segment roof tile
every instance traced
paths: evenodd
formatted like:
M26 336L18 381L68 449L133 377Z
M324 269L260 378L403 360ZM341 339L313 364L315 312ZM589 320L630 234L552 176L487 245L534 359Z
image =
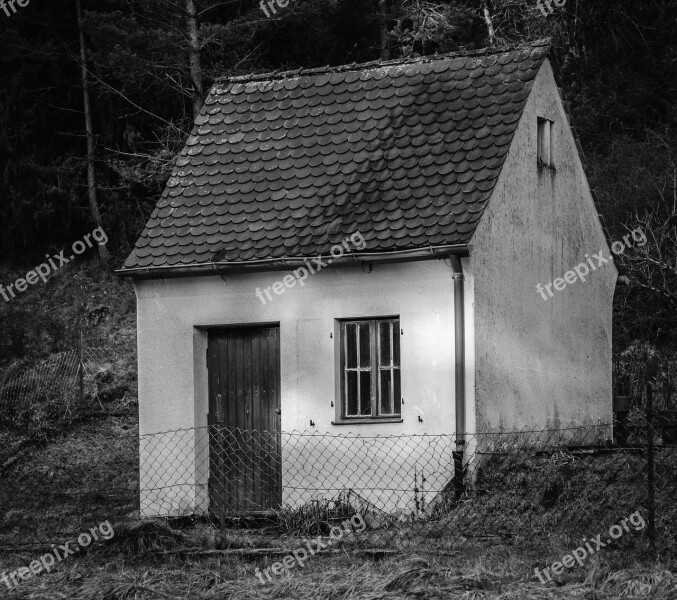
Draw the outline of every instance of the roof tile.
M548 52L547 44L537 41L522 48L330 68L219 81L213 86L159 203L123 269L205 264L213 260L236 261L324 254L349 233L361 231L368 252L469 242L499 175L536 74Z

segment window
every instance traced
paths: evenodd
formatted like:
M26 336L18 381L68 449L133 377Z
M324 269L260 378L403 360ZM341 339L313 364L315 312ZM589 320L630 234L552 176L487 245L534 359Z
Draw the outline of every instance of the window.
M538 166L550 167L554 167L553 154L553 141L554 123L547 119L538 117L537 122L537 154Z
M343 420L400 418L401 411L400 372L400 330L398 318L382 318L345 321L340 322L340 342L341 358L340 363L341 389L340 416Z

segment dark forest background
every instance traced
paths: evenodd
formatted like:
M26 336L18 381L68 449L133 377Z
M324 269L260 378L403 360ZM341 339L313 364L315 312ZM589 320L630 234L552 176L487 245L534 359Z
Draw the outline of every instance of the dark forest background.
M645 247L628 250L621 263L632 284L617 290L614 334L617 353L632 361L643 360L657 349L668 356L677 345L677 4L674 0L569 0L546 17L535 0L475 0L426 3L414 0L292 0L268 19L254 0L33 0L10 17L0 10L0 260L6 268L30 269L47 253L55 253L94 229L99 219L109 238L110 268L119 267L148 219L192 124L193 116L216 77L340 64L494 46L501 47L551 36L563 86L585 154L591 186L596 190L612 241L640 225L650 238ZM87 53L86 73L91 95L91 163L96 180L96 212L93 208L88 168L79 24ZM12 309L0 306L0 337L7 334ZM78 22L76 6L82 1L83 18Z

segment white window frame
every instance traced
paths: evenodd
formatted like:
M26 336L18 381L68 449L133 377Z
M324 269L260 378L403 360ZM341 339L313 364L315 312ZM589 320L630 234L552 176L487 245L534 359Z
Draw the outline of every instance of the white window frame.
M554 121L543 117L537 117L537 163L539 167L545 167L554 168Z
M332 424L395 422L402 422L401 379L401 333L399 316L389 316L385 317L371 317L337 320L337 386L336 419ZM359 372L370 371L370 414L348 414L348 372L357 372L359 381ZM367 327L369 332L370 362L368 367L360 364L359 347L359 329L356 333L356 356L357 361L355 366L347 366L348 352L346 329L350 324L360 328ZM390 323L390 363L382 366L379 327L384 323ZM386 404L393 411L389 413L380 413L383 408L381 382L381 371L390 371L390 399ZM396 399L395 371L399 379L399 398ZM397 346L399 355L396 362L394 353ZM358 405L358 413L362 411ZM396 346L395 335L398 342Z

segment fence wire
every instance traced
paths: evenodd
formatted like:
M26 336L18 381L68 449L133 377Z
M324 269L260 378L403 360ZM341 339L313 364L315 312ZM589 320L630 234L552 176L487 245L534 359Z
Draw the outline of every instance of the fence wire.
M655 520L654 540L666 546L674 544L677 527L677 452L672 425L637 412L619 422L581 427L467 434L462 445L454 435L388 435L368 436L301 431L287 432L242 431L217 425L137 436L136 428L112 419L99 434L69 434L25 461L20 461L0 473L0 547L63 540L96 523L142 517L199 521L223 532L263 524L276 538L329 535L332 527L358 514L366 528L341 544L371 550L401 548L441 549L488 541L514 542L548 535L573 540L599 532L638 511L646 521ZM454 460L460 446L463 450L460 463ZM653 480L653 492L649 494L648 480Z
M95 408L100 381L101 368L111 360L103 349L85 347L81 349L72 349L56 354L16 374L9 371L0 380L0 430L5 429L31 436L39 435L44 429L56 427L71 420L88 408ZM3 451L0 447L0 465L2 465Z
M39 412L53 421L63 416L67 403L73 396L80 363L79 350L69 350L52 356L35 366L25 370L16 376L6 376L5 380L0 382L0 424L5 426L12 425L18 428L29 427L31 423L41 420Z
M326 533L333 523L359 512L376 538L368 543L431 543L443 546L485 538L516 538L546 533L574 537L638 510L649 511L646 482L636 477L647 468L647 435L651 432L661 467L655 474L657 485L656 505L668 508L677 486L673 477L677 449L663 444L663 432L634 419L631 440L622 446L613 443L613 424L562 429L476 434L466 436L462 470L455 470L453 456L457 441L454 435L429 435L365 436L306 432L277 433L245 431L217 426L140 436L140 511L145 516L202 515L218 524L254 513L273 513L300 534ZM323 517L315 519L314 530L303 518L310 511Z

